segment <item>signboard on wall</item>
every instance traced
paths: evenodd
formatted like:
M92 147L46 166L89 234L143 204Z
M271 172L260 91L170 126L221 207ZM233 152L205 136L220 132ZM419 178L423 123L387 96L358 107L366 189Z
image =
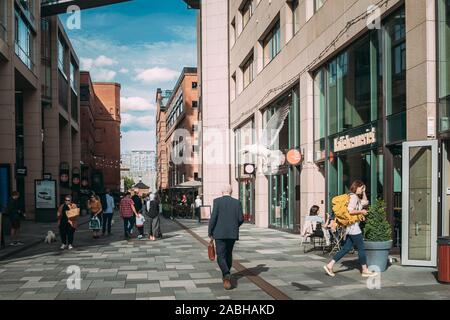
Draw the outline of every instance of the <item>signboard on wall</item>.
M36 209L54 209L57 207L56 198L56 180L35 180L35 205Z
M371 130L365 133L351 137L348 135L340 137L334 139L334 152L344 151L355 148L372 144L377 142L376 135L376 129L371 127Z

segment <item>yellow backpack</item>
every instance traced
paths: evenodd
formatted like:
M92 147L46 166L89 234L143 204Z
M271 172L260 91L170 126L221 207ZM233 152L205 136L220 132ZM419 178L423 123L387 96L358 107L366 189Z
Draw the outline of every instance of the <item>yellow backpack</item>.
M345 227L360 221L365 221L364 215L360 214L361 215L352 215L349 213L348 206L350 198L350 194L343 194L332 198L332 209L334 213L337 224Z

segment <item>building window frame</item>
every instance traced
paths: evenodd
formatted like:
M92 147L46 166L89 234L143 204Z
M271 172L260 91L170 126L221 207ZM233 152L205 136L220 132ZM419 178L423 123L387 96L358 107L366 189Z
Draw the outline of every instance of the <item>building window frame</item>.
M253 0L244 0L242 4L241 5L240 12L242 19L242 29L243 31L251 19L253 15L254 11L253 4Z
M281 34L280 19L278 18L274 25L270 29L270 30L264 37L261 41L263 52L263 63L265 68L281 51Z
M437 41L438 81L437 90L438 104L439 132L447 134L450 133L450 1L446 0L437 0L436 11L437 9Z
M240 67L242 72L243 78L243 89L244 89L253 82L254 78L254 59L253 48L250 54L244 61L241 65Z

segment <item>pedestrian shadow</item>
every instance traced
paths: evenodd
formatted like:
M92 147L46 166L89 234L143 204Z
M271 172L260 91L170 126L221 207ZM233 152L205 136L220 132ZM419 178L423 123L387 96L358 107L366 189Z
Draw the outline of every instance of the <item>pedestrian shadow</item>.
M259 264L258 266L250 268L245 268L245 269L234 274L232 278L233 282L232 284L233 288L237 288L238 286L238 281L244 277L259 276L261 273L269 271L269 268L264 264Z
M302 284L297 282L291 282L291 285L297 288L297 291L305 292L309 292L320 291L319 289L322 289L326 287L317 287L313 288Z
M344 261L340 264L346 268L342 270L335 271L335 274L337 274L353 270L358 269L356 270L361 271L361 267L358 260L357 259L355 260L348 260Z

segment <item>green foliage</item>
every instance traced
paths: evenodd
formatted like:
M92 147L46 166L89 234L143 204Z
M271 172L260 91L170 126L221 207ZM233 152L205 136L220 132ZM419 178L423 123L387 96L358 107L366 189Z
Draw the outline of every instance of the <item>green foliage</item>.
M124 179L124 189L127 190L128 190L132 189L135 184L134 180L132 178L126 177Z
M390 223L387 220L386 206L384 200L378 199L375 203L369 207L368 214L366 217L366 221L364 231L364 236L367 241L379 242L392 240L392 232Z

